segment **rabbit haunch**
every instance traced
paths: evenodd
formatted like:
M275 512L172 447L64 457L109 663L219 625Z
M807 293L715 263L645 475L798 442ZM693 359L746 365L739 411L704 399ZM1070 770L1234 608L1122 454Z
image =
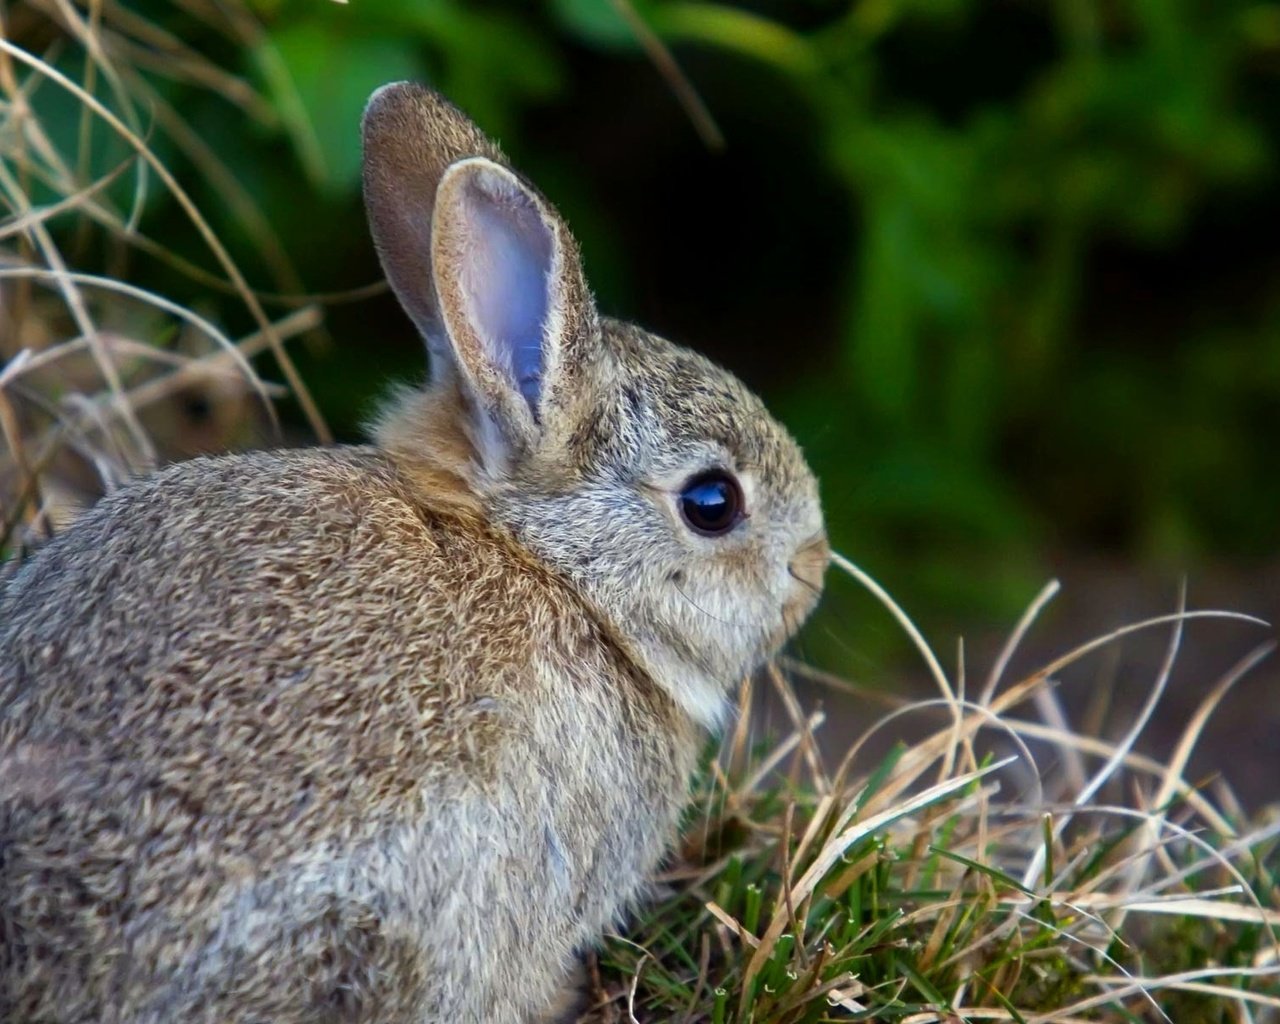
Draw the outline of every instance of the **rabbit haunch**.
M741 383L700 356L595 312L572 237L558 215L464 116L426 89L400 84L375 93L364 120L365 187L372 231L390 282L429 345L432 383L391 401L369 447L259 453L180 463L108 497L20 569L0 601L0 859L0 1018L39 1022L391 1022L537 1020L551 1004L572 958L627 912L672 839L705 727L717 723L730 688L792 633L816 601L827 556L815 483L795 443ZM681 488L708 470L733 475L746 512L718 537L693 531L680 514Z

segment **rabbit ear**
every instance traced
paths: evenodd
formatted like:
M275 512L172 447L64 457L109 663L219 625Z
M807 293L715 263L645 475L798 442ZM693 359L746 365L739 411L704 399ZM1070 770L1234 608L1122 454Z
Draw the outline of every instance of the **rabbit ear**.
M443 324L487 422L480 426L496 429L506 447L517 450L535 447L548 425L553 428L566 399L586 388L584 358L595 335L595 314L583 280L577 250L563 223L541 196L507 168L481 157L458 162L447 170L438 189L432 248L436 292ZM490 428L479 435L494 437Z
M388 279L399 300L427 342L434 376L438 379L450 373L453 361L436 306L431 264L431 228L438 184L449 166L459 160L479 155L504 164L502 151L463 114L437 94L415 83L403 82L386 85L371 95L362 121L364 197L373 239Z
M454 107L422 86L402 82L377 91L364 115L364 192L373 236L386 274L400 301L427 340L435 380L460 380L468 395L468 410L479 422L468 424L485 457L504 461L535 446L549 430L560 435L573 428L566 410L587 392L589 371L600 353L597 315L583 276L577 245L562 220L543 197L509 168L499 148Z

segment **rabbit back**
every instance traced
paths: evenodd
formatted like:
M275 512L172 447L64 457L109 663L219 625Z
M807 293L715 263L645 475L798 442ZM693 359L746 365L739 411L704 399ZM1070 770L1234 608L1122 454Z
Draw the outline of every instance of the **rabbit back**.
M633 668L571 589L500 536L451 512L435 513L414 500L388 460L370 448L237 456L182 464L107 499L23 569L0 600L0 752L5 780L0 823L0 1017L33 1021L356 1021L521 1019L550 998L566 959L610 922L639 888L674 827L698 745L698 732L658 686Z

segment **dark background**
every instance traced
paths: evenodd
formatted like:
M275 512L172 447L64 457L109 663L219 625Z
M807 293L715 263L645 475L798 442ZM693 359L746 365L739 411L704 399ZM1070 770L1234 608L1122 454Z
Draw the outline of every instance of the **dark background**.
M210 219L254 285L271 292L341 292L379 279L358 196L358 116L369 92L384 81L413 76L438 86L478 120L561 208L579 236L601 307L713 355L759 390L800 439L822 481L833 544L893 592L953 666L955 636L969 635L972 676L1047 577L1060 576L1067 589L1028 644L1027 664L1098 631L1175 608L1180 579L1187 579L1191 603L1280 617L1280 5L1242 0L757 0L749 3L403 0L266 0L223 4L136 2L101 13L104 41L123 69L152 144ZM387 294L328 307L327 330L296 350L304 376L340 438L355 439L389 379L421 375L423 355L407 321ZM910 685L917 675L899 629L851 581L832 577L827 604L799 646L810 661L873 686ZM118 275L205 311L235 335L253 326L242 301L117 238L80 227L63 235L76 265ZM1238 774L1274 779L1280 771L1274 735L1276 670L1266 670L1228 701L1208 764L1239 754ZM1225 625L1192 629L1175 682L1168 731L1232 661L1274 631ZM5 32L82 81L86 59L52 3L13 4ZM141 229L171 253L216 270L184 212L157 187L145 200ZM1149 683L1160 650L1122 646L1122 669L1085 668L1073 701L1114 683L1120 697ZM667 48L717 124L724 145L712 145L679 102L671 75L640 42L645 31ZM32 99L56 139L83 131L77 106L47 84ZM84 171L103 173L126 152L97 128ZM111 195L126 209L132 182L118 181Z

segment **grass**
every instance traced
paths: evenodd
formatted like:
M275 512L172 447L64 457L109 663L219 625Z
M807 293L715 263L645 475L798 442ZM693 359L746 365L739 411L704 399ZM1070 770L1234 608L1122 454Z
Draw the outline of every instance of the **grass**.
M201 81L252 111L261 107L242 81L121 6L93 4L85 12L69 4L28 2L0 13L0 206L7 214L0 224L0 512L0 552L21 552L46 537L79 508L134 475L170 459L246 443L254 432L279 436L273 400L288 393L298 401L316 437L327 438L326 426L285 350L285 342L321 325L320 309L304 299L290 300L293 311L274 320L211 225L211 218L170 170L161 152L176 154L220 190L223 220L229 218L265 253L278 282L293 284L293 273L256 206L191 126L158 94L142 67L176 80ZM127 281L137 260L155 261L202 288L237 294L257 329L235 341L200 311ZM160 199L177 204L207 254L207 269L145 233L143 210ZM232 37L251 21L233 4L204 9ZM287 386L268 384L256 373L250 360L270 350ZM79 111L79 128L68 136L64 118L54 125L43 112L57 109L61 99ZM25 37L46 42L44 54L20 46ZM99 272L71 269L92 262Z
M771 745L752 746L754 697L749 686L740 697L738 722L700 775L683 843L659 882L659 897L591 963L591 1007L583 1021L768 1022L772 1024L856 1020L951 1024L962 1021L1069 1022L1169 1021L1183 1023L1280 1020L1280 820L1250 820L1221 781L1214 796L1185 778L1187 763L1207 719L1234 683L1272 650L1273 641L1259 646L1209 690L1166 762L1144 757L1132 749L1169 677L1186 621L1200 617L1243 618L1227 612L1179 610L1084 643L1024 679L1002 687L1003 670L1057 585L1041 592L973 697L962 670L952 681L906 616L879 586L842 558L836 564L872 589L909 632L934 676L950 722L923 741L863 766L859 758L869 738L926 705L902 703L852 742L838 765L825 765L814 736L822 716L805 716L783 671L771 669L765 681L790 718L792 732ZM1168 655L1139 718L1118 743L1066 730L1053 687L1058 672L1130 631L1161 626L1171 629ZM791 673L821 675L802 665L788 664ZM1041 714L1022 717L1028 703Z
M1005 683L1012 656L1057 588L1039 594L984 678L971 680L962 661L951 676L904 613L875 581L841 558L836 564L881 599L919 650L939 692L929 703L896 706L850 743L838 764L826 763L816 740L823 716L803 712L785 673L822 677L813 668L788 662L742 692L736 725L705 761L678 851L659 878L655 899L589 963L589 1021L792 1022L826 1021L1209 1022L1280 1020L1280 822L1249 817L1222 781L1207 788L1186 777L1188 761L1206 721L1233 684L1271 649L1263 644L1213 686L1165 761L1143 757L1134 745L1165 687L1188 619L1229 613L1179 610L1084 643L1026 678ZM294 300L282 318L265 314L271 296L254 290L153 143L162 139L216 186L228 216L259 244L282 290L293 288L293 272L249 194L137 71L143 52L150 72L210 83L255 118L269 118L268 103L238 77L117 5L17 4L8 15L49 20L85 56L79 78L0 33L0 350L0 551L14 558L55 530L74 507L198 443L224 447L244 440L236 431L286 392L296 397L319 438L326 432L283 346L321 321L319 306ZM1134 629L1169 628L1169 654L1140 716L1117 742L1067 729L1053 686L1061 670ZM255 329L236 340L193 308L125 281L132 258L159 260L187 281L240 295ZM199 266L142 232L147 197L158 188L183 210L209 261ZM923 741L869 761L870 740L897 731L905 716L941 707L947 723ZM42 122L32 99L43 90L63 90L83 112L81 131L60 145ZM790 734L760 744L754 712L762 685L787 714ZM235 4L197 4L236 38L254 27ZM262 380L250 361L270 351L285 381L281 387ZM226 431L194 431L181 412L211 409ZM88 153L114 139L121 159L96 175ZM95 273L80 270L86 252L105 253Z

